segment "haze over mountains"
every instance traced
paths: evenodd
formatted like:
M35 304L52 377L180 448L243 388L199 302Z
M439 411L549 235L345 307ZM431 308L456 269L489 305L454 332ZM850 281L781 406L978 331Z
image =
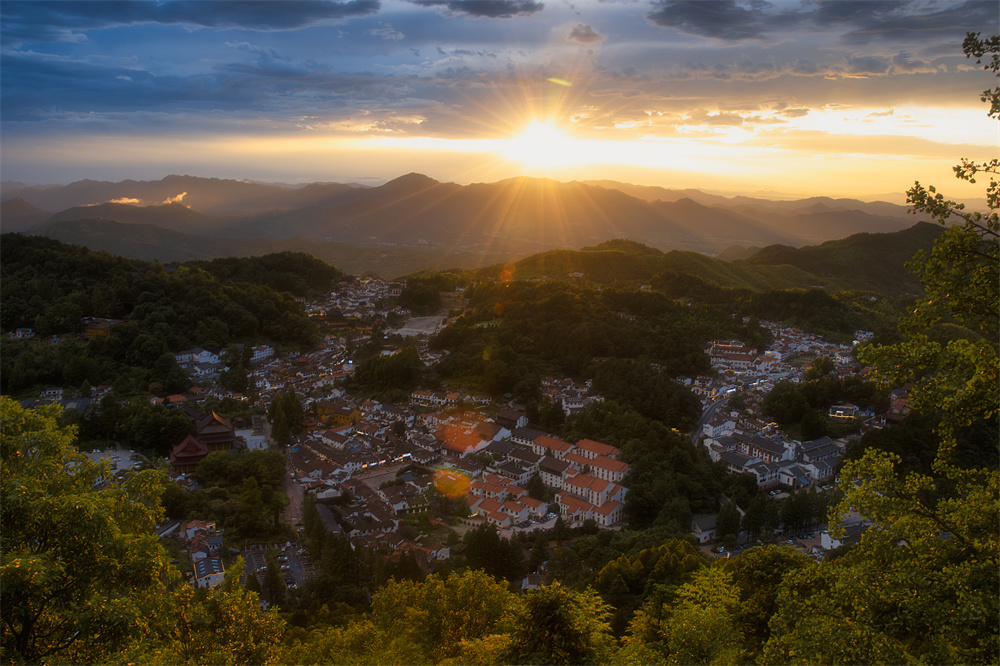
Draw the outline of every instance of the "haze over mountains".
M332 182L293 186L171 175L157 181L80 181L64 186L27 187L19 183L3 183L2 230L30 232L138 258L170 261L256 254L287 249L306 251L353 271L373 270L387 276L426 267L479 266L557 248L581 248L617 238L628 238L662 250L681 249L736 258L750 254L739 248L780 244L795 247L839 239L860 232L896 232L914 224L903 206L822 197L790 202L740 197L730 199L697 191L641 187L607 181L584 183L525 178L466 185L443 183L414 172L373 188Z

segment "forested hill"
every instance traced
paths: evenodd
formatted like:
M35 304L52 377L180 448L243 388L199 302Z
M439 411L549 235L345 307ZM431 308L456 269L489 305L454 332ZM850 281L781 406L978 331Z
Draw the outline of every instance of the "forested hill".
M820 276L840 279L859 289L868 289L894 295L913 295L921 292L920 283L906 265L918 251L927 251L944 232L943 226L926 222L920 222L906 230L890 233L862 233L816 246L797 248L775 245L764 248L742 263L762 267L791 266Z
M85 317L123 321L107 335L90 339L86 360L74 353L72 363L50 358L57 348L37 348L48 360L4 353L2 382L7 391L23 382L90 383L111 383L125 367L155 370L161 356L198 345L214 345L220 348L235 342L258 343L264 341L283 346L308 347L318 342L318 331L294 297L327 291L345 275L338 269L305 254L286 253L241 259L222 259L165 267L155 262L131 260L40 237L4 234L0 240L0 326L5 331L31 327L37 336L72 336L82 331ZM169 363L156 381L170 380Z
M890 233L865 233L811 247L795 248L784 245L773 245L763 248L748 259L730 262L715 259L699 253L680 251L664 252L629 240L613 240L579 250L555 250L534 255L512 264L491 266L476 273L481 277L497 277L504 271L509 271L514 279L567 279L600 284L622 283L632 281L649 282L666 277L675 282L678 276L686 276L688 282L717 288L746 290L754 292L778 289L821 287L840 290L869 290L892 296L919 294L919 283L906 265L919 250L928 250L943 231L940 226L922 222L904 230Z

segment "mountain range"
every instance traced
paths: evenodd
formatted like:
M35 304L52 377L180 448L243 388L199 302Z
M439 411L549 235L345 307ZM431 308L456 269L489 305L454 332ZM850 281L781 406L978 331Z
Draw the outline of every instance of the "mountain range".
M882 202L868 203L847 199L816 198L779 202L745 197L727 198L691 190L640 187L611 181L563 182L526 177L465 185L440 182L415 172L375 187L335 183L283 185L171 175L157 181L80 181L63 186L29 187L19 183L3 183L0 222L4 231L36 233L126 256L167 261L253 254L303 248L352 272L372 271L388 277L424 267L477 267L555 249L592 246L616 238L628 238L661 250L687 250L710 255L749 256L742 248L781 245L796 247L839 239L861 232L896 232L913 224L904 207Z

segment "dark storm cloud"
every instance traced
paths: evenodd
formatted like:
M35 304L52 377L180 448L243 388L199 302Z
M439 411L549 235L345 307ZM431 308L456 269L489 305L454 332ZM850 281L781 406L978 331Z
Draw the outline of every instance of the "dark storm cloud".
M889 72L889 61L884 58L873 56L864 56L860 57L847 57L847 72L857 74L883 74Z
M814 75L820 73L820 67L814 62L806 58L799 58L791 65L791 72L802 75Z
M838 24L853 28L842 36L843 41L850 44L868 43L874 40L898 40L915 39L925 42L928 38L949 37L957 31L963 32L978 26L997 26L998 6L996 0L969 0L960 4L952 4L937 10L926 10L921 3L901 0L865 0L848 2L831 0L826 0L819 5L811 21L818 26Z
M901 51L891 59L894 70L901 72L923 72L934 71L933 67L925 61L914 59L912 53L908 51Z
M661 27L674 28L682 32L698 36L731 41L735 41L762 37L766 27L763 14L760 10L743 6L734 0L686 0L682 1L658 0L653 4L654 10L646 15L649 21Z
M234 91L228 90L223 81L213 76L188 77L184 79L173 77L156 77L146 71L117 67L100 67L77 61L30 58L8 53L2 60L2 66L3 120L34 120L54 111L90 112L96 110L148 108L159 106L173 106L180 103L213 99L217 104L224 95L227 102L240 103L249 101L246 94L233 96Z
M796 10L777 10L768 2L729 0L654 0L647 19L655 25L695 36L726 41L739 41L784 35L793 30L842 31L841 40L848 44L862 44L877 40L900 40L951 37L956 31L963 32L977 26L996 26L998 16L997 0L972 0L939 8L916 0L818 0L813 3L804 3Z
M577 24L571 31L567 38L568 41L573 41L584 44L600 43L604 38L589 25L581 24Z
M238 0L204 0L190 1L168 0L161 2L136 0L98 1L5 1L0 4L0 17L3 25L2 32L6 43L79 40L78 31L98 28L145 23L173 24L224 29L240 28L261 31L297 29L324 21L373 14L381 8L378 0L351 0L347 2L336 2L325 0L287 0L279 3Z
M408 93L406 82L390 76L383 77L337 73L315 63L280 59L267 51L254 51L259 55L255 62L224 64L204 73L185 76L157 75L146 70L107 66L69 59L27 57L20 54L8 54L3 57L0 89L4 102L0 115L3 121L37 121L61 114L100 114L108 112L150 110L170 113L192 111L204 113L223 112L244 114L277 113L293 117L313 106L321 106L327 113L336 108L362 108L366 105L380 106L405 97ZM245 43L235 43L232 47L253 51Z
M530 15L542 10L545 5L531 0L415 0L414 4L422 6L442 6L447 8L449 12L457 14L465 14L476 17L499 18L511 18L517 16Z

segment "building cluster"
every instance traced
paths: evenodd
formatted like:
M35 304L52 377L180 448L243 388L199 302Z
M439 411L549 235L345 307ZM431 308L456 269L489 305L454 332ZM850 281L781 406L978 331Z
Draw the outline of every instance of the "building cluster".
M797 488L830 483L843 457L846 442L825 437L812 441L801 442L788 438L775 424L764 417L759 405L780 380L801 381L806 368L813 359L824 357L832 359L836 375L843 376L857 372L850 346L829 343L812 334L770 322L760 322L771 330L775 340L770 349L761 353L736 341L713 341L705 347L717 376L713 378L699 378L691 387L702 396L708 410L714 410L713 416L703 423L699 437L714 461L723 461L733 473L750 473L756 477L760 488L767 490L779 486ZM868 418L868 428L877 425L873 413L863 413L855 405L834 405L830 410L832 419ZM743 405L738 409L727 407L728 399L738 395Z
M561 406L564 413L568 416L574 415L584 410L586 406L594 402L598 402L602 400L601 396L591 394L592 380L587 380L581 384L570 379L551 377L543 377L540 382L543 398L554 404Z
M357 325L370 329L373 324L386 321L391 314L409 316L409 311L393 304L390 300L399 296L405 286L403 282L389 282L376 278L364 277L341 282L325 299L307 304L306 309L308 315L338 324Z
M178 367L187 372L194 380L212 380L217 379L221 372L227 369L219 353L197 347L192 349L177 352L174 356ZM259 345L253 347L250 353L252 363L258 363L273 356L276 350L267 345ZM241 348L237 343L234 347Z
M530 497L524 485L536 474L545 486L555 491L554 499L565 522L572 527L591 519L603 527L616 527L622 520L626 490L621 484L630 466L618 459L620 451L613 446L587 439L581 440L574 445L542 433L523 427L514 430L508 438L492 445L487 449L492 459L486 474L472 482L468 503L472 511L499 528L529 525L529 518L542 518L548 510L548 505Z
M186 544L193 572L193 584L195 588L204 587L213 587L224 581L225 571L221 557L223 545L223 536L218 533L215 522L194 520L183 525L181 537Z
M201 461L211 453L217 451L229 451L236 447L237 438L235 430L229 420L213 412L207 415L197 418L194 423L194 432L172 448L169 455L169 460L172 468L176 473L185 474L193 472Z
M770 330L774 338L770 348L762 352L744 345L738 341L712 341L706 345L705 350L717 375L713 377L699 377L688 381L688 386L706 402L717 400L749 388L759 388L768 392L776 382L786 379L797 381L801 379L805 366L814 359L826 357L833 361L836 373L841 376L855 372L856 366L851 345L840 345L828 342L816 335L776 323L763 321L759 323Z
M831 482L843 458L845 442L832 440L826 436L813 440L801 442L774 436L751 435L732 433L713 439L708 447L713 460L722 460L732 473L751 473L756 477L759 489L768 490L780 485L792 488L799 488Z

